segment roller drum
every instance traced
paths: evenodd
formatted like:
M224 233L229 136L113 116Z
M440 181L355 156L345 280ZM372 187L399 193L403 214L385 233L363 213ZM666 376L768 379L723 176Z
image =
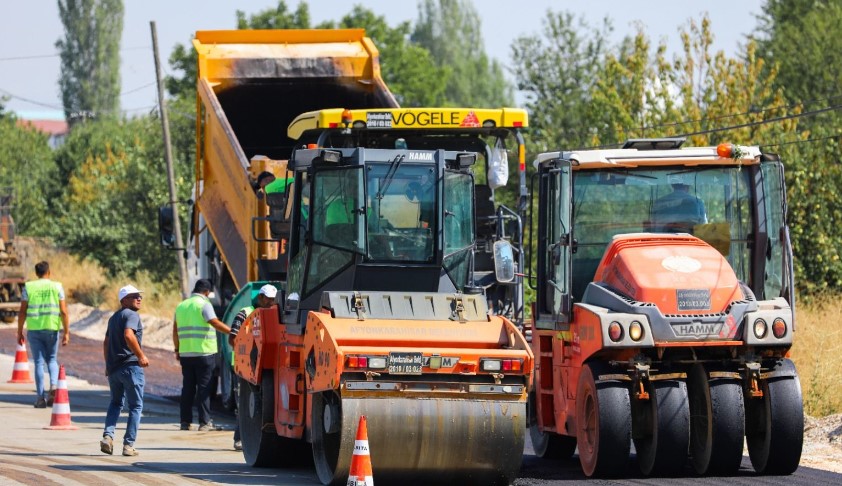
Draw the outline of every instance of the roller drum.
M386 481L400 479L402 484L433 481L438 484L509 484L515 477L521 465L526 429L526 403L520 401L488 400L401 398L343 398L341 402L341 425L338 451L323 448L327 456L334 455L333 478L325 477L325 467L320 472L320 479L327 484L346 484L359 417L364 414L367 418L371 461L374 477ZM331 427L320 424L314 428L314 451L320 439L325 444L337 444L326 435L320 438L316 436ZM324 419L324 410L314 411L314 421ZM316 453L317 468L327 462Z

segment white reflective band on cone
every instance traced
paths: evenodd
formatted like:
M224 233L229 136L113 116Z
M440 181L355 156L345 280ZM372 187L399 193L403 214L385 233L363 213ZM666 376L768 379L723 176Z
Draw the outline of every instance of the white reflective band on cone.
M17 371L25 370L28 371L29 369L28 362L23 362L19 363L15 363L12 370Z
M66 380L58 380L56 389L67 389L67 384Z
M54 415L70 415L70 408L69 403L54 403L52 413Z
M355 440L354 449L354 455L369 455L369 445L367 440Z

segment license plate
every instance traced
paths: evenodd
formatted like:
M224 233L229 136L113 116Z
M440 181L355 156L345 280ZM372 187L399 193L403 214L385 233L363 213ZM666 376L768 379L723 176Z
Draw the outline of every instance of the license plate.
M389 362L388 373L391 374L418 375L422 374L422 369L423 357L421 353L405 352L393 352L389 354Z

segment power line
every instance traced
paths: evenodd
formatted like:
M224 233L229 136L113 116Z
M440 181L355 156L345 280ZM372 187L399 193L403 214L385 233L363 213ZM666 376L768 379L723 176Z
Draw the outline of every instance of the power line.
M823 141L833 139L837 139L842 137L842 134L838 135L835 135L823 137L800 140L791 141L772 144L763 144L759 147L767 147L784 146L793 144L808 143Z
M760 109L751 110L744 112L705 118L688 120L663 124L640 127L625 128L621 127L619 130L623 132L640 131L679 126L685 124L698 123L735 118L740 116L760 114L770 111L781 110L788 110L803 105L807 105L822 102L827 102L842 98L842 94L831 97L809 100L782 106L776 106Z
M774 123L782 121L820 114L826 112L842 109L842 105L832 105L834 106L827 107L817 110L809 111L796 114L772 118L755 122L751 122L730 126L680 134L676 135L678 137L686 137L713 133L757 126L770 123Z
M0 61L11 61L26 60L46 58L51 58L60 57L60 53L55 53L53 54L45 54L22 56L14 56L10 57L0 58ZM137 46L123 49L122 48L119 52L133 51L138 50L146 50L150 49L150 46Z
M120 96L124 96L144 89L155 85L157 83L154 81L141 86L121 93Z
M15 99L36 105L40 106L54 109L59 110L63 110L63 107L51 104L29 99L24 97L18 96L4 89L0 88L0 92L1 92L10 97Z

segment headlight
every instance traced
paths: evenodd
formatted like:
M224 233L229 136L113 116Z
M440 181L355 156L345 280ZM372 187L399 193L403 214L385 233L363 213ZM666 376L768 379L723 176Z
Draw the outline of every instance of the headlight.
M501 360L495 359L482 359L481 362L481 369L484 371L501 371L502 365Z
M632 340L636 342L640 341L643 337L643 327L641 323L637 321L632 321L629 328L629 336Z
M608 329L609 337L613 342L618 342L622 340L623 336L623 328L619 323L615 321L610 324Z
M386 369L386 361L387 361L385 357L369 357L368 364L369 368L376 369Z
M754 334L757 339L762 339L766 336L768 329L767 323L762 319L757 319L754 323L753 330Z
M772 330L775 337L779 339L783 338L786 334L787 330L786 324L784 320L780 318L776 318L773 322Z

